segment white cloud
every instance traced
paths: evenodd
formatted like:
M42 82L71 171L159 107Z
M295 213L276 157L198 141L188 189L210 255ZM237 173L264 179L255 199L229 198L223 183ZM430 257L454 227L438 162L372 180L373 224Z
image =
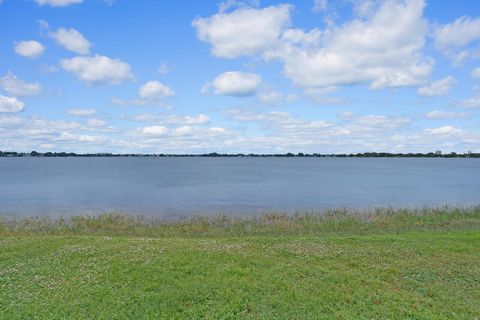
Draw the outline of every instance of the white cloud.
M80 54L88 54L90 50L91 44L81 33L76 30L72 28L68 29L60 28L56 31L49 34L54 38L57 43L66 49L73 52Z
M181 115L171 114L167 115L163 114L153 114L145 112L146 113L140 113L135 115L131 117L126 118L136 121L149 122L158 122L171 124L190 125L199 125L206 124L210 123L210 119L207 115L203 114L193 115Z
M358 17L341 25L328 24L325 30L314 29L307 32L299 29L287 29L290 24L291 6L268 7L263 9L241 8L230 13L217 14L209 18L194 20L193 25L197 28L198 38L211 44L214 55L226 58L231 58L248 55L257 55L266 59L277 59L284 63L284 73L296 84L303 87L326 87L357 84L369 84L372 89L387 87L413 86L423 83L432 70L432 60L422 55L429 23L423 18L424 0L391 0L372 7L372 13L367 16ZM267 23L273 25L268 28L262 25ZM268 30L268 34L264 34L264 30Z
M457 134L462 132L462 130L456 128L450 125L448 125L444 126L435 128L428 128L424 130L425 133L429 135L446 136Z
M360 17L365 18L371 17L375 12L381 4L382 3L378 0L350 0L350 1L353 6L354 13Z
M96 119L92 118L93 119L88 119L86 123L87 123L87 126L92 127L100 127L105 125L106 123L106 121L100 119Z
M164 126L148 126L150 127L145 127L140 129L139 131L141 134L148 135L163 135L167 134L168 130L169 129Z
M45 47L39 42L34 40L30 40L28 41L24 41L16 42L14 45L14 51L19 55L30 58L34 58L38 57L44 53Z
M132 99L128 99L112 98L110 103L120 106L159 106L168 109L172 107L164 101L167 98L175 96L175 91L168 86L157 81L149 81L140 87L139 92L139 98Z
M264 104L271 105L277 105L281 103L284 99L284 95L281 93L276 91L270 90L265 90L267 91L263 91L259 94L259 98Z
M7 72L7 73L4 77L0 78L0 85L5 91L14 96L27 96L39 94L41 91L41 87L39 83L27 83L18 78L11 72Z
M207 130L210 132L216 134L224 134L228 132L228 130L224 128L220 127L212 127Z
M372 89L417 85L431 72L431 62L420 54L424 45L427 23L423 16L424 3L422 0L396 1L385 1L372 16L365 19L355 19L339 26L331 26L322 32L320 39L315 46L305 41L293 42L284 40L281 49L268 55L285 61L284 73L298 85L305 87L324 87L368 83ZM303 35L305 39L316 39L318 31L314 29L310 32Z
M410 123L410 119L403 117L394 117L390 116L390 117L382 115L369 115L365 116L354 117L353 120L354 124L363 125L372 129L391 130L404 126Z
M345 120L350 119L355 116L354 115L352 112L346 111L339 114L339 116L340 118Z
M0 116L0 135L2 138L0 143L3 147L16 150L22 150L84 152L105 152L119 143L114 140L111 140L105 136L99 135L93 136L82 131L86 130L90 131L99 129L86 127L76 122L59 121L36 117L26 117L6 114Z
M437 110L433 110L435 111L428 112L426 115L427 118L432 119L458 119L468 117L469 115L468 113L450 112L443 111Z
M429 85L418 88L418 93L423 96L429 96L427 97L437 96L441 96L445 95L449 92L451 87L456 83L456 81L453 77L449 76L442 79L438 80L434 82Z
M92 143L106 141L103 137L87 135L83 134L78 134L67 132L61 132L59 136L53 138L52 141L57 142L61 142L82 143Z
M304 90L304 94L308 97L314 102L318 104L325 105L330 105L342 103L344 101L340 98L335 96L329 95L332 93L336 91L338 87L332 86L328 86L330 87L316 87L318 88L313 87L307 88Z
M152 150L156 153L162 152L175 153L198 152L210 152L218 150L223 147L233 146L232 144L238 142L237 138L239 137L238 133L221 127L195 127L187 125L176 127L168 127L160 125L138 128L127 132L127 136L133 140L136 148L143 148L148 150Z
M403 132L409 128L410 119L399 116L374 115L356 116L351 113L344 114L343 125L330 121L322 120L302 119L286 112L257 112L241 108L225 110L225 113L237 121L258 123L265 133L251 138L241 137L235 146L243 146L248 150L254 146L266 148L282 152L291 152L295 150L299 152L347 152L383 151L395 148L390 139L391 134Z
M67 109L67 114L74 116L91 116L96 114L98 112L94 109L69 109L68 111Z
M248 73L237 71L229 71L221 74L214 79L212 84L216 94L223 95L239 97L253 96L257 91L262 81L261 76L257 74L253 73Z
M126 63L118 59L114 59L104 56L96 55L91 57L79 56L69 59L64 59L60 62L63 69L75 75L81 80L89 84L120 84L127 80L133 79L130 66Z
M260 90L258 94L258 98L263 104L273 106L278 106L282 104L296 100L299 97L295 94L291 93L283 93L275 90L274 86L267 83L262 85Z
M171 105L161 100L155 99L157 100L147 99L142 98L128 99L113 98L109 101L113 104L119 106L137 106L141 107L152 106L156 106L167 109L171 109L172 107Z
M327 0L313 0L314 4L312 10L315 12L322 12L327 10L328 4Z
M139 95L141 98L154 100L158 99L162 99L174 96L175 92L169 87L168 86L157 81L149 81L143 85L140 89L139 91Z
M0 113L13 113L22 111L24 108L24 103L18 100L14 97L9 97L1 95L0 96Z
M165 121L165 122L169 123L178 124L186 124L193 125L206 124L210 123L210 119L207 115L203 114L198 114L200 115L187 115L183 116L179 115L168 115L164 117Z
M74 4L82 3L84 1L82 0L35 0L37 4L42 5L47 5L55 7L64 7L69 5Z
M189 126L182 126L176 128L172 131L172 135L175 136L189 136L194 134L195 130L193 127Z
M230 13L218 13L208 18L197 18L192 22L192 26L196 28L198 39L212 44L212 53L216 56L226 58L233 58L245 55L251 55L260 54L267 50L274 48L281 33L289 27L290 23L290 12L292 8L290 5L278 5L260 9L256 9L247 7L242 7Z
M409 127L404 117L375 115L358 116L353 114L345 114L341 124L320 119L303 119L286 112L257 112L243 108L225 111L235 120L242 122L237 131L217 126L198 126L194 124L161 122L162 114L152 115L158 123L134 129L123 128L115 130L115 136L111 135L112 131L104 127L91 127L75 122L55 121L33 117L24 117L13 114L0 114L0 144L3 149L48 151L97 152L124 152L170 153L241 152L246 153L301 152L336 153L378 151L403 152L426 152L440 149L445 152L468 150L479 152L480 132L451 126L436 127L425 129L414 129L418 126ZM259 124L259 130L251 130L241 129ZM92 131L98 132L98 135L90 135ZM186 117L179 115L164 115L171 116Z
M316 47L321 40L322 36L322 31L318 29L313 29L308 32L305 32L301 29L296 28L292 28L285 31L281 36L279 44L281 46L282 44L293 45L300 45L305 48L309 48L311 49Z
M480 96L476 96L468 99L463 100L460 102L460 106L467 108L473 109L480 108Z
M474 69L473 69L471 73L471 77L474 79L480 79L480 68L476 68Z
M322 130L333 126L333 123L324 120L308 121L299 119L286 112L273 111L271 112L257 112L249 110L238 109L229 109L224 112L235 120L245 122L256 122L261 124L265 129L278 131L278 136L288 135L293 136L304 136L312 134L314 132L318 133Z
M475 19L465 16L463 16L450 23L443 25L437 26L434 32L435 41L438 46L442 48L458 48L463 47L467 45L473 41L480 39L480 18Z

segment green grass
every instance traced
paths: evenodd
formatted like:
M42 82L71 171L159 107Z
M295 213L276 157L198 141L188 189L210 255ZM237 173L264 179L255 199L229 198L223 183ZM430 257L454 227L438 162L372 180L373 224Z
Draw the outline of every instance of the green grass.
M0 319L79 319L173 319L471 319L480 318L480 208L462 209L380 210L373 212L358 212L334 211L321 214L299 214L292 216L277 213L259 217L237 218L218 216L171 222L114 214L66 219L32 218L19 220L4 218L0 224Z

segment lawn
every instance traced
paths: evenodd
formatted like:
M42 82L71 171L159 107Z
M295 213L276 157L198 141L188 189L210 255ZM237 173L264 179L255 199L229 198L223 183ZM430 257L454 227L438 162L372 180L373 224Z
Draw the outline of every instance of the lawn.
M113 214L62 220L41 218L37 219L4 220L0 225L0 319L7 319L159 319L412 319L480 319L480 208L466 209L406 210L382 210L370 213L337 212L295 215L272 214L254 218L232 218L220 216L173 222L165 222Z

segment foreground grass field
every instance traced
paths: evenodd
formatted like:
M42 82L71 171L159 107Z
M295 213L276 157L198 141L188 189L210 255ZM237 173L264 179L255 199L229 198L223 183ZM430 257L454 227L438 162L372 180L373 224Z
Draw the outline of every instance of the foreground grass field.
M255 218L230 218L223 216L168 222L110 214L94 217L78 217L66 220L54 219L5 219L0 224L0 319L55 319L74 318L103 319L156 319L160 318L213 319L473 319L480 317L480 208L402 211L382 210L370 213L354 213L339 211L313 215L304 214L292 216L273 214Z

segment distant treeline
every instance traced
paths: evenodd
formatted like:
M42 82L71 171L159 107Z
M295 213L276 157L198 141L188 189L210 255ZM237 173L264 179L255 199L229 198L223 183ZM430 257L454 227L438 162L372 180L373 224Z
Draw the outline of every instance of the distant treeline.
M61 152L48 152L42 153L34 151L29 153L21 152L14 152L0 151L0 157L371 157L375 158L400 157L435 158L480 158L480 153L474 153L470 152L464 153L457 153L453 152L445 154L439 151L427 153L398 153L374 152L342 154L298 153L266 154L256 154L252 153L248 154L239 153L235 154L210 153L200 154L125 154L103 153L85 153L85 154Z

